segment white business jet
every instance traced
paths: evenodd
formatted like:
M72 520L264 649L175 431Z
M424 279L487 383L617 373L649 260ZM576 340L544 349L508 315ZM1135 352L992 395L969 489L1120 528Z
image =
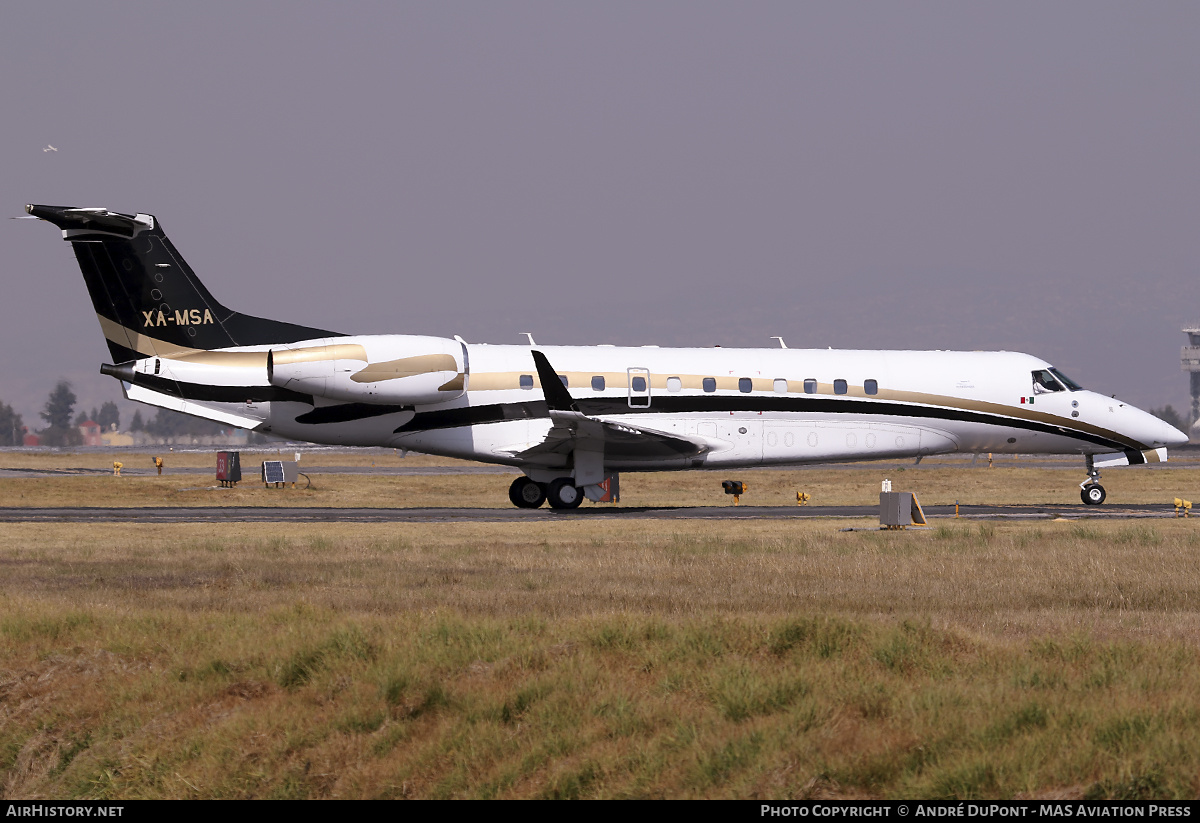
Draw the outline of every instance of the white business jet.
M778 466L969 453L1079 454L1089 475L1081 485L1082 502L1100 505L1107 495L1098 481L1100 467L1165 461L1166 447L1185 443L1188 436L1138 408L1083 388L1041 358L1008 352L806 350L781 347L769 349L545 346L468 344L464 339L408 335L348 335L240 314L219 304L184 261L152 215L115 213L104 209L29 205L26 212L56 225L73 246L113 360L100 370L121 380L126 398L285 438L351 446L383 446L513 466L524 472L510 487L510 500L519 507L575 508L583 499L604 500L619 472Z

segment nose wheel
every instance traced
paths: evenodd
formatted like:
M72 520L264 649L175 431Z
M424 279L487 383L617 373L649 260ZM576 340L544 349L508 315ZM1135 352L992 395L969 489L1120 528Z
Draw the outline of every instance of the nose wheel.
M1100 474L1094 463L1093 455L1086 455L1085 457L1088 479L1080 484L1080 495L1083 503L1089 505L1100 505L1105 501L1106 497L1105 489L1099 483Z

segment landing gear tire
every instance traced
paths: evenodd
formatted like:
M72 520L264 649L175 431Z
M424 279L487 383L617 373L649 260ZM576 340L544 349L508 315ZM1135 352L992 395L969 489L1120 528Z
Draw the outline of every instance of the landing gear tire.
M574 486L573 479L568 477L554 479L549 485L546 495L552 508L559 509L574 509L580 505L584 496L582 490Z
M517 507L531 509L540 507L546 499L546 491L542 485L525 476L521 476L512 483L509 490L510 501Z
M1104 489L1101 485L1095 483L1091 483L1081 487L1081 496L1082 502L1088 505L1098 505L1103 503L1106 498L1106 493Z

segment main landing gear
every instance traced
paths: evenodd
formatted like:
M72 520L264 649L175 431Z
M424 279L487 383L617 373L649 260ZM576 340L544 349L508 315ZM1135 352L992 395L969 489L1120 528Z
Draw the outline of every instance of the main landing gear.
M553 509L574 509L580 505L584 496L582 489L575 486L571 477L559 477L547 484L540 484L525 476L521 476L512 483L509 490L510 501L519 508L539 508L547 499Z
M510 487L509 492L510 501L516 506L522 508L539 508L546 499L546 490L539 484L523 475L515 480Z
M1085 456L1088 479L1080 484L1080 495L1083 503L1089 505L1100 505L1106 500L1106 490L1099 484L1100 473L1094 464L1094 459L1092 455Z

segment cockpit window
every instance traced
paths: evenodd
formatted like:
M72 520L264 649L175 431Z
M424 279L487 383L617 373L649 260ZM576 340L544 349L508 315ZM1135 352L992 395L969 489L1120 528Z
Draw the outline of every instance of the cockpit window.
M1050 370L1037 370L1032 372L1033 386L1035 393L1058 392L1063 390L1063 386L1059 383Z
M1081 386L1069 378L1056 368L1051 368L1049 371L1064 385L1072 392L1082 390Z

